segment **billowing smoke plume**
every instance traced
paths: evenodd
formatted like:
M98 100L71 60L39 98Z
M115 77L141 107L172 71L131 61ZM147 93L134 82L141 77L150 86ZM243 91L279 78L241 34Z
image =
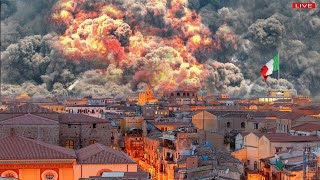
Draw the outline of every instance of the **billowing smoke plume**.
M18 0L3 0L1 4L1 35L2 77L4 94L17 94L25 90L36 96L48 93L59 96L76 95L82 96L95 94L106 96L124 96L140 90L148 84L159 92L181 89L204 89L212 93L228 92L235 96L252 95L261 95L271 88L287 88L299 94L319 96L320 80L320 47L318 41L320 37L320 17L319 10L300 11L291 9L291 1L261 0L217 1L195 0L116 0L32 0L28 1ZM259 69L279 51L280 55L280 80L270 77L267 82L262 81ZM67 88L73 84L74 88Z
M52 44L54 40L54 36L50 35L42 36L36 35L34 36L29 36L19 41L19 43L10 45L6 50L1 53L2 61L2 65L3 71L2 76L4 83L13 84L21 84L25 82L32 82L35 84L44 84L50 92L53 87L54 83L60 83L65 84L69 82L75 78L75 76L71 71L70 73L71 66L61 54L58 50L52 47Z

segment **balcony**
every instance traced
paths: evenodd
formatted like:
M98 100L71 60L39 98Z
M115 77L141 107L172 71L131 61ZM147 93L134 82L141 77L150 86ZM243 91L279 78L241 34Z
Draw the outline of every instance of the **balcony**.
M176 150L176 147L173 141L165 139L164 139L162 143L161 144L162 147L167 148L172 150Z
M176 150L176 146L174 144L168 143L164 143L161 145L165 148L171 149L172 150Z

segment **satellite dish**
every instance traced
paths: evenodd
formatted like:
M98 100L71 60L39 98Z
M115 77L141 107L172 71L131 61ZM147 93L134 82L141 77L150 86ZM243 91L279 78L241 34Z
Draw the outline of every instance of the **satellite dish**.
M284 164L287 164L288 162L288 160L285 160Z
M230 170L228 169L224 172L227 174L228 174Z

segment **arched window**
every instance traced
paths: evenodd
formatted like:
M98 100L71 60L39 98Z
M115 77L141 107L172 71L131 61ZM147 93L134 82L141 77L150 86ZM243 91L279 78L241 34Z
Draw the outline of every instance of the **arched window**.
M231 123L229 122L227 122L227 128L230 128L231 127Z
M47 170L45 171L41 174L41 176L42 180L56 180L58 179L58 175L56 171L51 170Z
M74 141L70 139L69 138L66 142L66 148L74 149Z
M245 128L245 122L241 122L241 128Z
M94 140L90 140L90 144L95 144L97 141L93 139Z
M112 172L112 170L108 169L103 169L97 172L97 176L103 176L101 175L105 172Z
M258 166L257 168L257 161L254 161L254 170L257 170Z
M10 178L18 178L18 175L15 171L9 170L5 171L1 174L1 177Z

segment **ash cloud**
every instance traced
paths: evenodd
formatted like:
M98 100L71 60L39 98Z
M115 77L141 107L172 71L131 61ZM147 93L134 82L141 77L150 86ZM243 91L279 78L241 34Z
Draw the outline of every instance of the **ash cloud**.
M268 87L265 82L256 82L261 80L259 70L268 61L279 51L280 55L280 71L281 81L287 80L286 87L293 89L299 94L315 96L319 96L319 89L320 79L319 75L320 63L320 45L317 41L320 39L319 26L320 18L319 9L310 10L306 11L302 10L295 10L291 8L292 1L260 0L255 1L251 0L229 1L209 1L193 0L189 2L189 6L199 12L202 18L202 22L208 25L212 33L216 33L221 26L225 24L232 29L238 39L237 42L238 47L237 51L230 52L222 49L223 58L214 58L221 62L232 62L242 70L244 79L250 79L253 84L252 94L258 94L258 92L263 92L263 88ZM268 84L274 84L274 80L270 79Z
M2 62L2 82L10 84L21 84L25 82L32 82L35 84L44 84L51 91L53 87L54 83L59 82L64 84L75 78L75 75L67 68L72 65L64 59L61 55L58 50L52 47L52 41L54 41L54 36L50 35L42 36L36 35L34 36L28 36L21 40L16 44L11 44L5 51L1 52Z
M298 94L320 97L320 43L320 17L319 10L304 11L291 9L291 1L259 0L220 1L190 0L180 4L176 1L162 0L163 1L145 0L134 1L94 0L77 1L73 0L2 0L1 5L1 45L3 94L15 94L26 91L32 96L46 96L46 94L61 96L73 95L80 96L96 94L104 96L125 96L142 89L149 83L160 92L165 87L168 91L180 88L203 88L213 93L228 92L235 96L252 95L262 95L270 88L287 88ZM262 80L259 70L268 61L278 52L280 52L280 87L277 79L269 78L267 83ZM86 56L69 57L62 51L67 50L75 55L85 51L96 48L100 51L88 51ZM81 29L88 34L88 42L83 41L81 33L77 34ZM80 82L70 92L66 89L77 80ZM72 23L76 17L79 23ZM81 47L80 51L72 47ZM61 42L62 36L66 40ZM93 33L96 29L98 33Z
M43 35L47 34L50 30L50 24L48 24L48 18L50 15L51 9L55 1L53 0L27 0L29 1L21 0L5 0L1 2L1 51L5 50L11 43L16 43L22 38L33 35Z

